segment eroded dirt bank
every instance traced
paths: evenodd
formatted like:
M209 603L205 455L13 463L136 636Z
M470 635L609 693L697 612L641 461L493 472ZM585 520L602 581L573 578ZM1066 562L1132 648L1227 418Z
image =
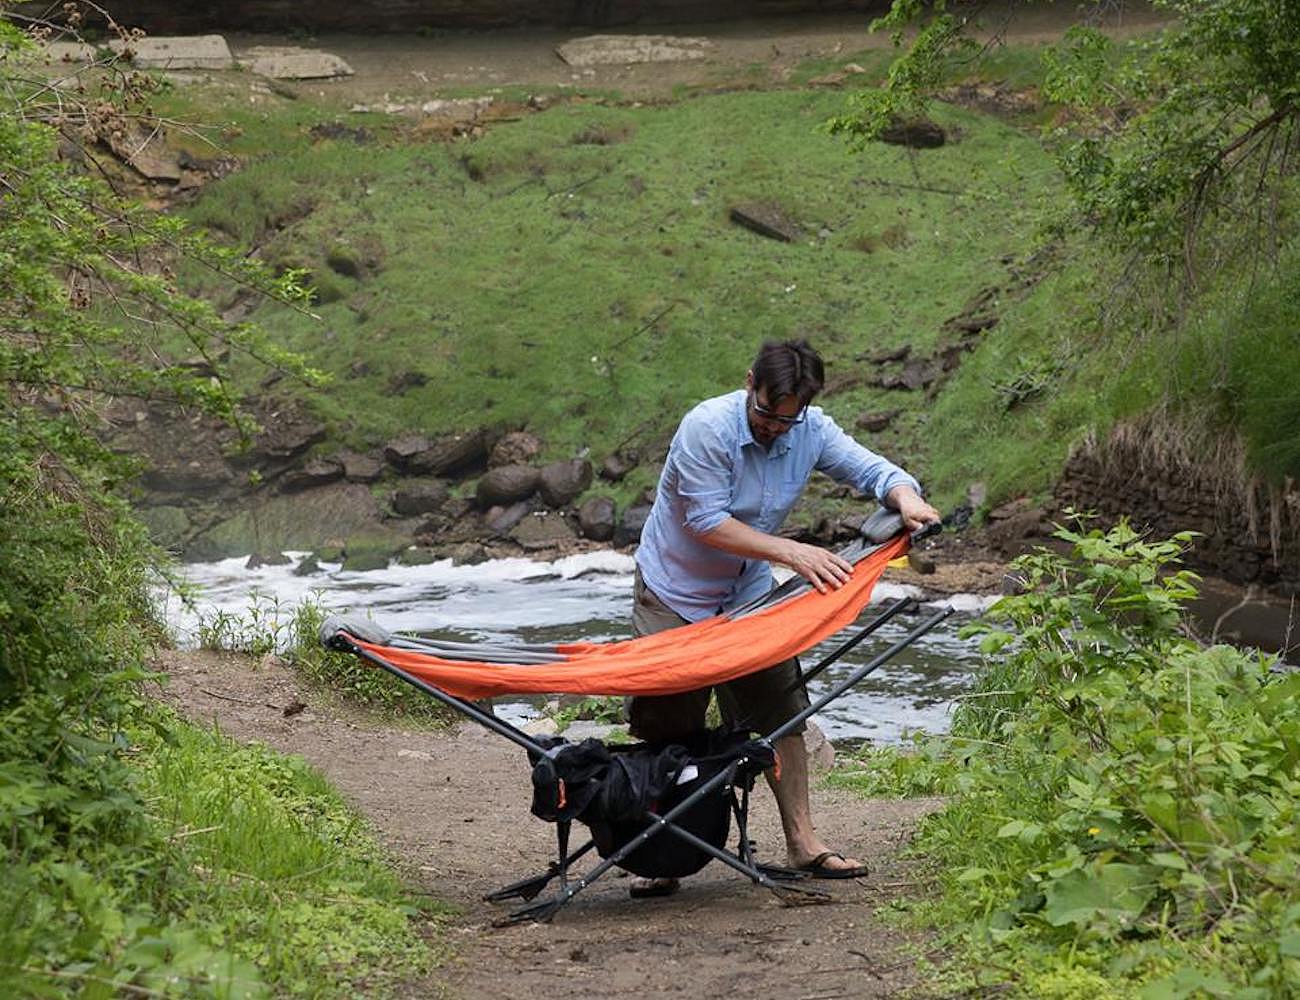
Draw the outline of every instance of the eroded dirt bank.
M927 943L883 924L873 913L879 906L916 888L916 874L896 857L917 822L937 801L866 801L836 790L817 788L813 809L828 842L870 863L872 874L858 881L819 883L835 896L832 904L789 909L718 864L712 864L669 899L630 901L625 878L605 878L572 902L554 923L497 929L490 922L504 910L481 901L482 893L544 867L553 856L554 828L529 815L528 767L520 750L472 725L445 734L378 727L317 704L277 660L258 664L242 656L205 652L168 652L158 665L171 676L160 696L196 722L215 724L238 741L261 741L281 751L299 754L317 767L367 815L414 887L460 909L446 930L453 957L425 981L410 984L408 996L486 997L687 997L743 995L783 1000L889 997L918 982L914 957ZM753 834L763 859L781 862L781 839L773 800L761 787L753 807ZM300 699L307 708L286 718L281 708Z

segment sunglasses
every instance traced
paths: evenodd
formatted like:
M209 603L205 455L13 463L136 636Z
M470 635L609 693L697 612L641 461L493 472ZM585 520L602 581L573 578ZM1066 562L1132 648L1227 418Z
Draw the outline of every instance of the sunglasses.
M765 420L788 427L800 424L806 419L807 403L793 416L786 415L775 412L760 404L757 400L755 390L751 388L749 392L749 404L756 415Z

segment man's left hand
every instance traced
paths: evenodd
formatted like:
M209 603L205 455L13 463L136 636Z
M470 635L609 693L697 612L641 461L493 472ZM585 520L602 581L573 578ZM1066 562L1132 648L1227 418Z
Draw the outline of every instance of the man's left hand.
M915 531L927 524L939 522L942 518L938 511L928 503L914 490L907 486L897 486L886 495L886 502L899 513L908 531Z

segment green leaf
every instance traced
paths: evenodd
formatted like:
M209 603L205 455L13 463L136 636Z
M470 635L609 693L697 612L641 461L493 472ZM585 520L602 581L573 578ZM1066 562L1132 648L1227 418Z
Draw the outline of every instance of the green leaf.
M1097 867L1072 871L1045 886L1046 905L1043 911L1044 918L1053 926L1086 925L1098 920L1123 926L1133 924L1156 893L1156 886L1152 870L1147 866L1113 863Z

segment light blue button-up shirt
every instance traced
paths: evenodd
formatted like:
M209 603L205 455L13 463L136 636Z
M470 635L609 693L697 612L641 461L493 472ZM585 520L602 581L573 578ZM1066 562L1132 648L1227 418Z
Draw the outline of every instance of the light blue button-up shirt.
M776 533L802 492L814 468L881 500L897 485L907 485L921 492L916 480L899 467L855 442L820 407L808 407L806 419L788 430L766 448L754 439L746 416L747 391L740 390L699 403L683 419L673 439L635 558L644 582L664 603L689 621L701 620L764 595L773 585L768 562L738 557L698 540L730 517L765 533Z

